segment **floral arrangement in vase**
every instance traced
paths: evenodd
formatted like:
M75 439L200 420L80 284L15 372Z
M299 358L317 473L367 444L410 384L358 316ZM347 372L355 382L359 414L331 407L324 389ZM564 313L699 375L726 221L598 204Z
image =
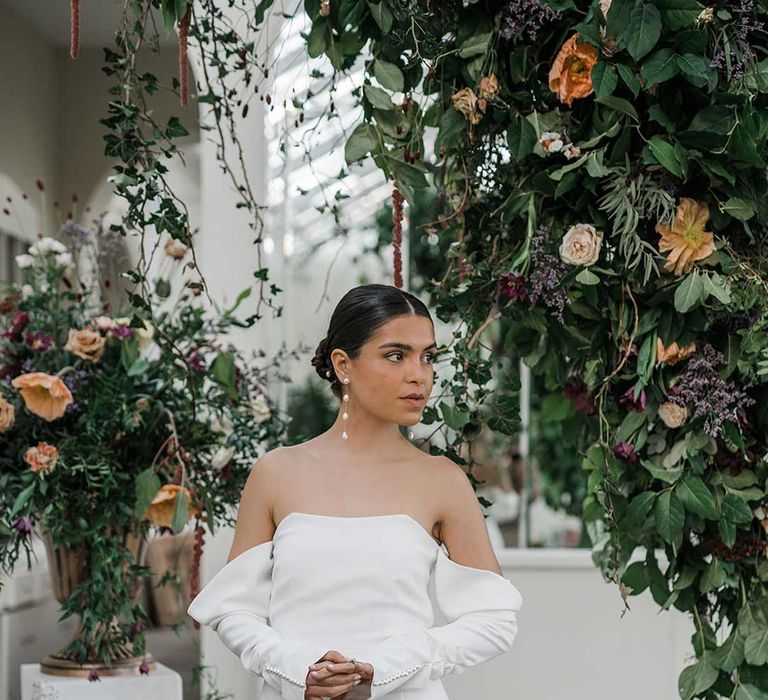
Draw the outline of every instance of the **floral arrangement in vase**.
M183 285L172 300L173 276L181 270L187 248L181 241L168 239L145 312L122 316L105 297L119 297L111 278L104 276L105 252L117 247L119 236L103 225L103 216L88 228L69 220L61 227L60 240L44 236L15 260L25 279L9 285L0 301L0 532L0 567L10 572L23 552L31 556L30 538L37 533L45 538L55 590L66 616L80 615L80 628L71 643L43 660L43 671L87 676L92 680L111 672L150 672L153 662L142 635L148 618L136 596L140 582L151 574L142 559L150 531L194 529L196 543L192 596L198 587L197 572L205 529L235 522L230 506L236 503L255 457L279 437L284 427L266 399L267 372L263 360L247 359L224 338L233 325L245 326L233 315L249 291L243 292L232 308L206 311L196 287Z

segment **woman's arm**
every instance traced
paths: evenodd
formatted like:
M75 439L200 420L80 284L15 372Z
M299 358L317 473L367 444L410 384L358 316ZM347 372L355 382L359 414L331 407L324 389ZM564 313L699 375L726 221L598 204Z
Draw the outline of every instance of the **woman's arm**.
M359 660L373 665L374 673L371 685L371 698L383 696L395 690L420 687L451 673L462 673L468 668L503 654L511 648L518 629L517 614L522 604L522 597L516 587L503 576L491 544L480 505L465 472L448 458L442 458L435 481L443 508L441 514L441 538L449 552L450 558L439 549L434 571L436 602L448 624L418 631L395 635L369 647L359 654Z

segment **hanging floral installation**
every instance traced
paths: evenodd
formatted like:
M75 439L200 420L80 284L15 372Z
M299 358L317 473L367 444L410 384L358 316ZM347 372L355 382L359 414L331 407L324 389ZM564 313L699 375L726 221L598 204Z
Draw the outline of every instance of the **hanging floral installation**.
M451 427L454 439L447 451L459 463L459 445L473 438L484 421L497 430L507 427L494 409L507 387L503 367L520 357L544 383L548 414L571 422L570 447L581 454L586 493L580 508L592 541L594 559L625 600L648 590L659 605L691 613L696 660L679 677L681 698L768 698L768 602L767 399L768 370L766 148L768 133L768 61L765 57L767 6L748 0L706 6L693 0L434 2L308 0L303 4L313 23L307 38L309 56L325 54L336 71L345 71L363 54L367 73L358 90L363 117L345 143L349 165L369 156L411 205L417 190L434 186L443 205L443 214L428 226L438 233L447 258L447 273L429 286L441 318L462 319L466 328L452 348L458 377L444 387L453 399L429 409L424 418ZM495 358L480 353L483 334L497 326L504 329Z

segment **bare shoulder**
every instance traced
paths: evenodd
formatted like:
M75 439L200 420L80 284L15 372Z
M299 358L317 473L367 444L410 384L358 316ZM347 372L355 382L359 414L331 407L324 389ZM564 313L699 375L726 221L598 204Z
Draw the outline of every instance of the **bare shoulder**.
M471 494L475 498L469 478L462 467L444 455L430 456L426 462L426 467L429 471L429 476L435 486L444 498L465 498Z
M435 497L438 501L440 538L448 550L451 559L457 562L471 567L491 570L497 573L502 573L490 540L483 510L465 470L446 456L436 456L431 459L432 479Z
M252 547L270 540L274 532L273 507L275 500L277 476L284 461L281 446L262 454L254 463L244 486L241 496L233 541L228 559L230 561L243 552Z

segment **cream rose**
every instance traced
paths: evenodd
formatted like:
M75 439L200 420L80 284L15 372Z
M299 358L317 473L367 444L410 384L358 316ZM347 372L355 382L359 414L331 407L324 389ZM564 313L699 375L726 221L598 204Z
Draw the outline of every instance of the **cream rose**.
M96 330L88 328L82 330L70 329L68 335L68 340L64 348L73 353L82 359L91 362L96 362L100 359L104 349L105 343L105 338Z
M684 424L688 416L688 412L686 407L675 404L671 402L663 402L658 409L658 415L667 427L672 428L677 428Z
M563 261L572 265L582 265L586 266L594 264L598 259L603 236L602 231L598 231L590 224L579 223L573 226L567 231L562 240L559 250L560 256Z
M15 421L15 407L3 397L0 396L0 432L4 432L10 429L13 425Z

